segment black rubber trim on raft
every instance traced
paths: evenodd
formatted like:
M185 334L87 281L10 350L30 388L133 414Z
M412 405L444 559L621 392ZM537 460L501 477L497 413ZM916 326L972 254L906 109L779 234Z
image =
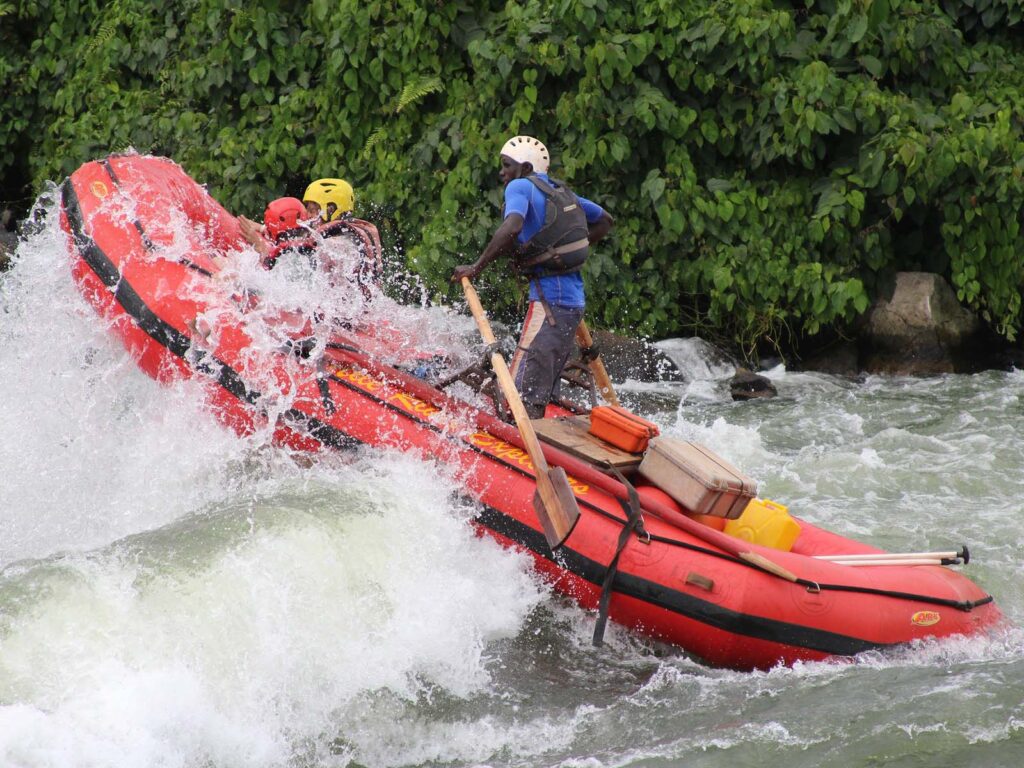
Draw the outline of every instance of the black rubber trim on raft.
M101 164L108 174L115 186L120 187L121 183L110 161L114 157L122 157L122 155L111 155L101 161ZM133 224L140 236L145 247L150 251L155 251L155 246L148 236L139 220L135 219ZM213 273L205 268L198 265L186 258L183 257L177 260L187 267L207 277L213 277Z
M106 171L111 180L116 186L120 186L120 180L110 161L113 156L109 156L100 161L102 166ZM120 158L120 155L116 156Z
M62 186L62 202L76 247L82 259L113 293L115 299L142 330L157 342L201 372L213 377L221 387L240 400L251 405L258 405L261 395L258 391L250 389L239 374L225 362L202 350L196 350L191 353L192 360L188 359L191 348L190 339L154 313L127 281L123 279L113 263L96 243L85 233L82 212L72 183L69 178ZM334 427L295 408L290 408L281 417L323 444L340 449L350 448L360 445L358 441Z
M993 602L994 598L990 595L975 601L959 601L932 596L875 588L814 582L806 579L797 579L796 584L811 589L823 591L840 591L921 602L958 609L967 612L974 608ZM408 418L453 442L458 442L477 453L531 480L535 476L521 467L474 445L460 441L449 433L424 420L348 381L333 376L336 383L360 394L385 408ZM733 564L764 572L760 567L727 553L710 549L664 536L652 535L651 540L726 560ZM608 512L584 499L577 499L578 503L596 513L625 526L629 521ZM552 559L543 549L534 549L537 553Z

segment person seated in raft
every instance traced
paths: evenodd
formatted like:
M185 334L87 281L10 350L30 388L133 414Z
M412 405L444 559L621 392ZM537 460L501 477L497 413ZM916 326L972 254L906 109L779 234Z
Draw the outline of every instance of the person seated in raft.
M238 217L243 236L260 255L260 265L267 270L274 269L281 260L288 261L299 258L306 259L315 270L320 268L320 248L321 242L308 222L305 207L301 200L293 197L283 197L269 202L265 210L263 227L243 217ZM274 316L275 324L284 330L290 338L287 343L298 355L306 357L315 344L312 321L317 317L307 318L303 312L296 310L280 310ZM236 298L236 302L247 312L261 305L259 292L246 288Z
M264 214L264 225L267 238L261 237L254 245L261 255L261 265L267 269L273 269L281 257L288 255L301 256L315 261L319 244L310 228L306 223L306 208L301 201L293 197L284 197L272 201L268 204Z
M353 217L354 193L350 184L342 179L325 178L312 182L305 191L302 202L305 207L304 221L308 221L335 257L343 257L342 249L334 246L345 246L356 251L356 263L351 267L352 277L367 300L371 299L375 289L379 289L383 270L382 248L378 230L372 223ZM274 245L273 238L268 236L267 229L241 215L239 221L243 237L265 258ZM330 258L323 254L322 267L326 270L337 268L344 258Z
M337 264L331 262L330 243L323 238L340 235L322 234L325 226L336 223L332 221L315 229L317 214L310 210L310 206L291 196L269 202L264 215L264 229L272 244L268 245L267 239L261 237L262 245L255 245L261 253L261 263L267 269L273 269L280 259L306 258L314 268L323 270L329 274L338 270ZM443 354L436 351L410 350L408 358L395 365L421 379L435 378L446 363ZM316 346L316 339L313 335L313 327L299 314L284 312L279 317L293 323L296 330L288 344L298 356L307 357ZM386 321L374 320L375 335L383 341L391 332ZM322 315L313 314L312 320L323 320Z
M312 182L305 191L303 199L308 217L319 222L317 233L326 240L333 238L344 238L356 247L361 257L356 272L356 280L366 299L371 298L373 287L379 288L383 270L382 248L378 228L368 221L354 217L354 193L350 184L342 179L324 178Z

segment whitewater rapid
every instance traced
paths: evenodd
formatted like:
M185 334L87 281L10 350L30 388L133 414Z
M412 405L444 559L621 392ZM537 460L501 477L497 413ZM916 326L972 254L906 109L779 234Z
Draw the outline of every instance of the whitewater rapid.
M841 378L773 369L777 399L735 404L725 383L732 372L690 339L662 344L687 376L679 383L619 382L622 399L671 434L705 443L760 480L760 492L814 522L892 550L945 548L967 542L975 556L966 573L994 595L1009 622L1001 633L753 674L710 669L675 651L611 626L602 650L589 646L595 616L552 595L524 557L476 535L469 522L477 511L442 468L422 459L369 449L308 459L273 446L268 433L241 437L219 426L202 406L194 381L161 386L143 374L79 295L70 278L63 236L52 215L43 230L20 245L13 269L0 278L0 375L0 766L50 767L507 766L652 766L791 765L1018 766L1024 758L1024 574L1020 508L1024 482L1022 373L1014 371L929 379ZM470 319L436 306L409 320L427 339L466 338ZM290 301L289 288L271 281L260 286Z

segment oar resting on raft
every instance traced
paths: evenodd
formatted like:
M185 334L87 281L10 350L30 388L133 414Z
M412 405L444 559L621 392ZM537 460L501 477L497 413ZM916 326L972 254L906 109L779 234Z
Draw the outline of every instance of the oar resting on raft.
M910 566L934 565L939 566L956 565L961 564L962 561L958 559L938 558L913 558L901 559L893 558L891 559L869 560L825 560L834 564L852 567Z
M462 283L466 298L485 343L494 350L491 355L491 364L498 383L513 415L523 443L534 467L537 486L533 504L542 525L549 546L554 549L561 545L572 531L580 515L579 509L564 469L557 467L553 469L549 467L526 410L522 402L504 358L495 348L496 340L475 290L469 280L464 277Z
M887 552L854 554L814 555L816 559L828 560L837 562L842 561L900 559L963 559L965 563L969 562L970 556L966 546L962 546L959 550L955 551L900 553L891 553Z
M813 558L840 564L852 566L911 565L953 565L970 562L970 554L967 546L963 545L959 550L953 551L901 553L890 553L884 552L859 554L817 555Z

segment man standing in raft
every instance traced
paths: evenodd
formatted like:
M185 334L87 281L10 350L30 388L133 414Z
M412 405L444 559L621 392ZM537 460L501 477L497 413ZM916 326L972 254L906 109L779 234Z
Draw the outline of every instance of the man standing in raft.
M500 151L500 178L504 185L504 218L475 264L456 266L450 280L458 283L463 277L474 278L489 264L500 256L512 254L514 270L530 278L529 305L511 370L530 418L542 418L548 401L557 400L561 373L574 347L575 332L584 316L585 296L581 269L591 245L605 237L613 225L613 218L597 204L576 195L564 184L548 177L549 157L547 149L537 138L517 135L507 141Z

